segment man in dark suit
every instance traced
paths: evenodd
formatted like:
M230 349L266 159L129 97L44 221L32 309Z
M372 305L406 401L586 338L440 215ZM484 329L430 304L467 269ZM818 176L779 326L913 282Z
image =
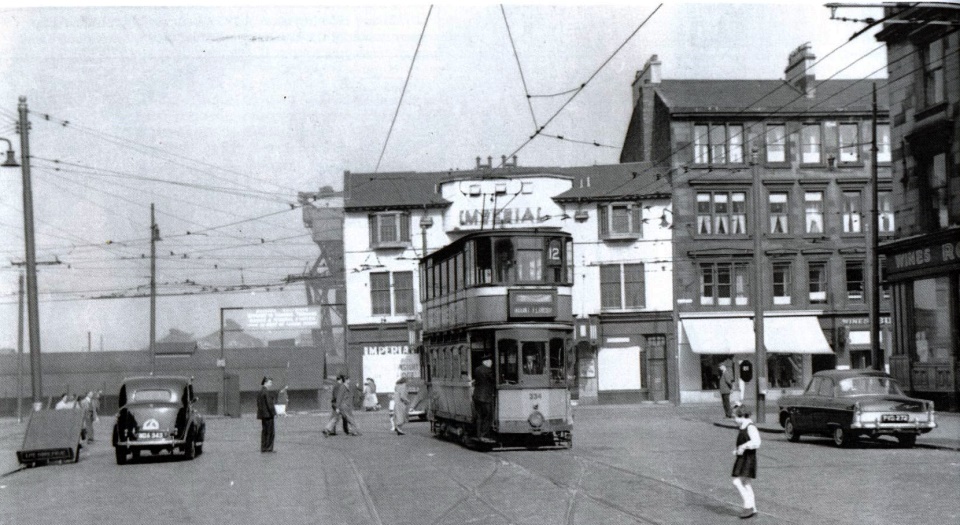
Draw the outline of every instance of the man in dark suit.
M730 398L731 393L735 380L732 370L728 367L726 363L722 363L719 367L720 374L719 383L719 390L726 419L727 418L732 418L733 414L731 409Z
M271 389L273 385L272 379L268 377L263 377L261 384L261 389L257 398L257 418L261 420L262 424L261 441L261 453L273 452L275 433L274 423L276 415L276 408L275 410L276 398L275 394Z
M495 379L492 367L492 357L484 356L481 361L481 365L477 366L473 372L473 384L474 388L472 397L477 428L477 437L482 442L491 442L490 438L495 397Z

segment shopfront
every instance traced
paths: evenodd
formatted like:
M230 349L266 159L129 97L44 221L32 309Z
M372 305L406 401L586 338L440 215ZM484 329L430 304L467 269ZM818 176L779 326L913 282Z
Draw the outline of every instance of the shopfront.
M719 399L719 365L727 361L738 362L744 360L756 361L754 325L752 317L681 317L680 364L681 402L707 402ZM798 392L804 388L812 373L812 364L815 358L822 356L833 356L833 351L824 334L817 316L793 311L790 315L767 315L764 320L764 344L766 352L767 401L773 401L784 395ZM746 386L748 397L753 395L752 387Z
M938 409L960 410L960 295L960 229L955 228L924 236L891 243L881 247L887 262L887 281L892 285L894 301L893 318L893 354L890 359L891 373L914 395L935 401Z

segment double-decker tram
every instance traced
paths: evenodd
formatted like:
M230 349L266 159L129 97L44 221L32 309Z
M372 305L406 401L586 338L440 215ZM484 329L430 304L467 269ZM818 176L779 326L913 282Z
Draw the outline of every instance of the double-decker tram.
M575 386L571 300L573 273L572 240L569 234L556 230L520 229L474 232L421 259L420 267L423 287L423 376L426 380L430 404L428 415L434 435L478 446L476 418L472 401L472 375L484 357L492 358L495 383L492 435L480 446L571 447L573 422L570 389Z

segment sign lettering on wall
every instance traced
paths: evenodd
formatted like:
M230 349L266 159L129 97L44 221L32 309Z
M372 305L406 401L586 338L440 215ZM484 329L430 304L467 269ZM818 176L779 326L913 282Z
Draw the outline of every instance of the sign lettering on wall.
M934 268L941 266L947 266L960 265L960 240L952 240L947 242L939 243L933 245L893 254L887 258L888 274L894 274L913 270Z
M364 378L372 378L376 384L378 393L393 392L396 381L402 376L411 379L420 379L420 356L417 352L416 348L412 349L406 344L386 344L384 345L363 345L363 372Z
M547 175L531 175L518 178L496 178L455 180L442 183L441 196L451 204L444 213L444 230L449 231L468 231L475 230L541 227L562 227L563 208L553 201L553 197L572 188L572 182L569 178Z
M245 330L311 329L320 327L321 312L319 307L285 307L283 308L260 308L245 310Z

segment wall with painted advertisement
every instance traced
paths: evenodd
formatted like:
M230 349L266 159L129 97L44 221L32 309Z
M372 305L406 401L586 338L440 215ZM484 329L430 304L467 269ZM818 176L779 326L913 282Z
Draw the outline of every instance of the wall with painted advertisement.
M362 355L363 379L372 378L377 386L377 393L392 393L396 382L401 376L415 380L420 380L420 355L417 348L411 348L409 344L366 344L362 345Z

